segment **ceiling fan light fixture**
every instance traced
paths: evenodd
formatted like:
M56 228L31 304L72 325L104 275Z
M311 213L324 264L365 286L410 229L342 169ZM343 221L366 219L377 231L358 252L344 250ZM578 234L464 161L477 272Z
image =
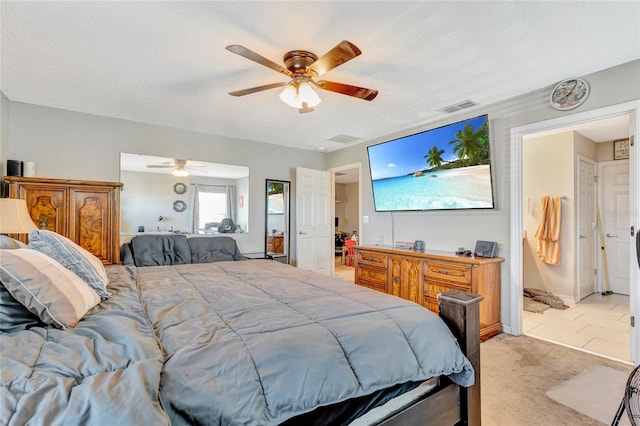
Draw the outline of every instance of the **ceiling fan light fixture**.
M173 176L180 177L184 177L189 175L189 173L186 169L178 167L179 168L176 168L171 172Z
M307 81L294 81L287 85L279 95L280 99L289 106L298 109L309 108L313 108L321 102L320 98Z

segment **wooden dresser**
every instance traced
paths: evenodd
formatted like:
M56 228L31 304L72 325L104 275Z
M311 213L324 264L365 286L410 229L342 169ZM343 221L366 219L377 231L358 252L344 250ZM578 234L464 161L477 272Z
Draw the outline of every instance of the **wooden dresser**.
M447 252L426 250L422 252L386 246L356 246L355 283L360 285L416 302L438 314L437 295L448 290L461 290L482 295L484 299L480 304L480 337L483 341L503 331L500 319L500 285L501 273L500 268L503 258L484 258L472 256L460 256Z
M284 253L284 234L271 234L273 235L268 235L267 240L267 253Z
M4 178L10 185L10 197L25 199L30 216L38 228L56 232L70 239L96 256L105 264L119 264L119 208L120 190L123 184L118 182L107 182L8 176ZM20 239L26 242L28 236L22 235Z

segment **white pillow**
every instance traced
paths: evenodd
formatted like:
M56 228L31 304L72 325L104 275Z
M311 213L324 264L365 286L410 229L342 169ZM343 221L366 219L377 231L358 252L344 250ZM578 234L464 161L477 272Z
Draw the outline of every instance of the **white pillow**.
M45 323L62 329L75 326L78 322L89 310L100 302L99 296L78 276L41 252L27 248L18 250L4 250L0 258L0 279L5 287L14 298Z
M28 247L39 251L47 255L58 262L65 267L76 274L98 293L103 300L110 298L110 294L106 290L108 279L104 266L98 258L66 237L51 231L45 230L32 230L29 234L29 243Z
M19 241L4 235L0 235L0 249L14 249L25 248L28 246L20 241Z

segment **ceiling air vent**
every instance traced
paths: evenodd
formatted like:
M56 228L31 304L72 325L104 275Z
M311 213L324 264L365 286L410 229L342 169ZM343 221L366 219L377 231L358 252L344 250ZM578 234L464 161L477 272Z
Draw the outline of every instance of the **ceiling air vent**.
M480 104L470 99L468 99L459 102L455 104L439 109L440 111L448 113L451 113L476 106Z
M348 143L361 139L361 138L346 134L339 134L337 135L327 139L328 141L332 141L342 143Z

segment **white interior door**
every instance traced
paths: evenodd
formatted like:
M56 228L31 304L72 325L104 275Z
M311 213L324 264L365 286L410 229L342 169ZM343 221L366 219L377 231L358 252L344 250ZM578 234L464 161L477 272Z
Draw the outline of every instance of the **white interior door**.
M630 206L629 191L629 160L620 160L599 163L599 176L601 195L600 213L601 213L610 290L616 293L630 295L630 244L629 231L630 221L629 210ZM600 271L605 272L603 268L599 268ZM604 287L606 281L602 280Z
M296 241L297 267L330 276L332 271L333 253L331 249L334 245L333 236L333 219L331 215L332 208L331 191L331 173L327 171L309 169L297 167L296 172Z
M595 183L596 163L589 159L579 156L579 166L578 171L579 175L578 200L578 248L579 252L577 257L579 262L578 269L578 287L577 302L593 293L596 289L595 260L596 247L595 242L596 221L595 214Z

